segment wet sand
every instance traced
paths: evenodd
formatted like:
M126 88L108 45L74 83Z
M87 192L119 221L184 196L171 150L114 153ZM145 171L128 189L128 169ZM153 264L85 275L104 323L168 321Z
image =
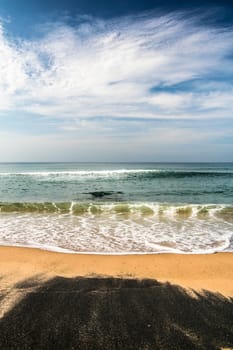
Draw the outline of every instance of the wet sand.
M221 253L209 255L179 255L173 254L118 256L86 255L64 254L25 248L0 247L0 349L8 350L21 349L45 349L116 350L163 350L177 349L181 350L204 349L218 350L223 349L233 349L233 253Z

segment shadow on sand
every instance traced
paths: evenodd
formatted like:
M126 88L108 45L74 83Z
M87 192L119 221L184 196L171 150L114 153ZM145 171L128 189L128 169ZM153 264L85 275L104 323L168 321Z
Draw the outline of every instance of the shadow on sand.
M191 350L196 349L217 349L233 347L233 299L228 299L218 294L211 293L206 291L201 294L194 292L192 296L181 287L167 283L160 283L154 280L142 280L110 278L75 278L71 279L58 277L43 283L33 280L29 280L15 286L14 290L23 290L23 297L0 321L0 350L15 349L47 349L66 350L70 349L99 350L179 349ZM0 299L0 307L7 295L1 294Z

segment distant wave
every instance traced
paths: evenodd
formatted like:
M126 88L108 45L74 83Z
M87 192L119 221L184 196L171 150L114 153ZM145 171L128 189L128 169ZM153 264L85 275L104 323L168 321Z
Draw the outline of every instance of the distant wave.
M89 175L98 176L104 176L131 174L136 173L134 174L140 173L157 172L161 170L147 169L119 169L117 170L84 170L64 171L51 171L31 172L4 172L0 173L0 176L22 175L24 176L28 175L29 176L55 176L64 175L91 176Z
M136 177L148 179L159 178L173 178L196 177L233 177L233 172L229 170L191 170L193 171L155 169L119 169L117 170L85 170L63 171L59 171L21 172L1 172L0 175L5 177L10 176L19 176L42 177L58 178L60 177L69 179L70 178L82 178L89 177L93 178L98 177L96 178L132 177L136 176Z

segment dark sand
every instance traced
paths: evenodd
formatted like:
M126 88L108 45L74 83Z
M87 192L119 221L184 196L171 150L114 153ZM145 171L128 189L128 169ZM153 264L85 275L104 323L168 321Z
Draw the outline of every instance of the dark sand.
M166 283L160 283L154 280L145 280L106 278L67 278L57 277L42 283L35 279L27 280L14 286L15 290L22 294L21 299L0 321L0 349L62 349L103 350L172 349L182 349L186 350L199 349L220 349L233 347L233 300L216 293L207 292L189 294L184 288ZM2 293L1 299L7 298L7 293Z

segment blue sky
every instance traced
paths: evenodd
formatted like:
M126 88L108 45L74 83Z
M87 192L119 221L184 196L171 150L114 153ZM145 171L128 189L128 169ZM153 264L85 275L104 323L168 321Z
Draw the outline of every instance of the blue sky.
M233 161L233 1L166 1L133 1L73 1L32 1L0 0L0 149L0 161Z

